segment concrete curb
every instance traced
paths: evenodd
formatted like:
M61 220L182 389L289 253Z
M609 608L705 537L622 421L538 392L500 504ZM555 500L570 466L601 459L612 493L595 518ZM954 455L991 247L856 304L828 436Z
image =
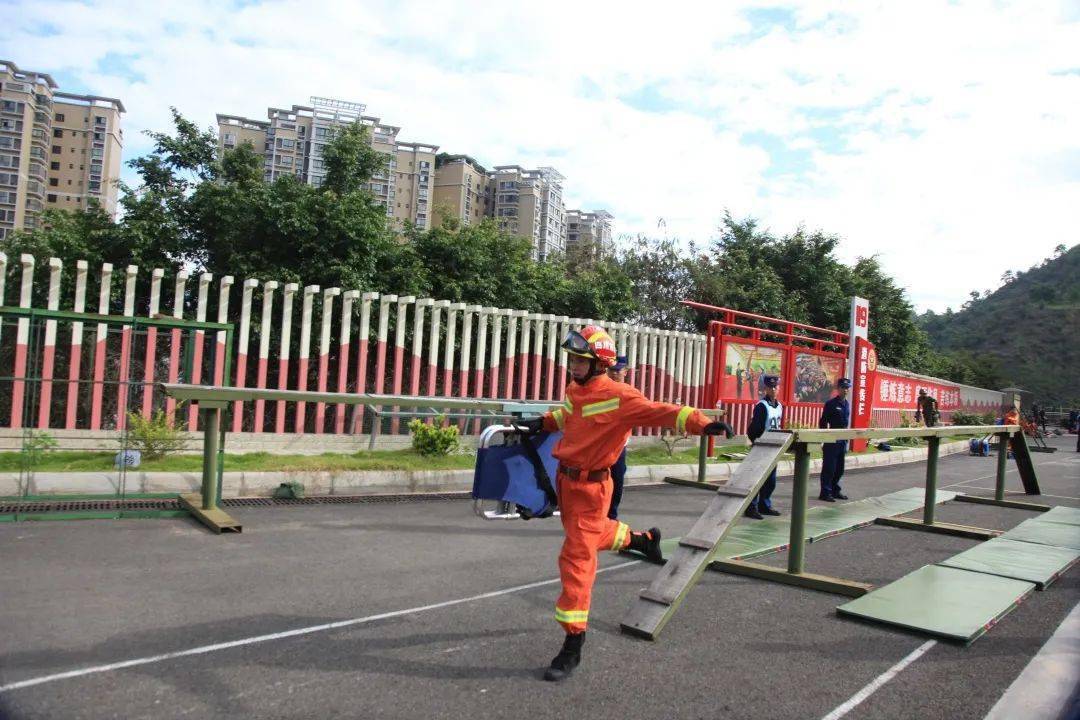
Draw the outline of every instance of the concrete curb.
M313 471L224 472L222 493L224 497L268 496L282 483L295 481L302 482L308 495L343 495L399 493L450 492L470 491L472 487L473 469L445 471ZM67 494L116 494L122 481L118 472L63 473L38 471L31 480L27 495ZM201 472L147 472L129 471L124 481L126 493L185 493L199 491L201 484ZM666 476L697 480L697 464L629 466L627 470L626 486L660 484ZM900 450L848 457L845 468L852 469L915 462L925 459L927 448L908 448ZM725 482L741 463L711 463L706 471L708 480ZM19 473L0 473L0 496L19 496ZM961 441L941 445L941 456L966 451L968 443ZM779 476L793 476L793 461L781 461L777 467ZM811 460L811 473L820 472L821 459Z

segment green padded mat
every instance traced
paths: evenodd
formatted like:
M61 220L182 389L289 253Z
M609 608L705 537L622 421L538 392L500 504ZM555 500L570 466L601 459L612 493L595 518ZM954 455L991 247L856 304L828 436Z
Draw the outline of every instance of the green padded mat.
M840 504L812 508L807 511L805 527L807 537L811 542L821 540L871 524L880 514L880 507L863 500Z
M938 565L927 565L891 583L838 607L839 614L901 627L953 640L969 643L980 636L1034 590L1033 583Z
M788 546L790 538L790 522L786 517L759 521L741 520L733 526L722 543L739 549L737 554L728 557L746 558L784 549Z
M1042 590L1080 559L1080 550L1024 542L998 537L975 546L938 564L944 566L968 570L1035 583L1037 589Z
M1076 526L1080 526L1080 509L1063 506L1056 506L1034 519L1072 525Z
M1047 513L1043 516L1026 520L1005 533L1001 537L1014 540L1073 549L1080 549L1080 526L1055 521L1051 519L1044 519Z
M806 518L806 539L812 542L834 536L870 524L878 517L903 514L922 507L925 494L922 488L911 488L883 496L833 505L808 508ZM718 548L715 558L747 560L787 548L790 540L790 520L787 516L757 521L740 519L730 530ZM662 540L661 547L665 557L669 556L677 545L678 538ZM938 491L938 503L953 499L957 493Z

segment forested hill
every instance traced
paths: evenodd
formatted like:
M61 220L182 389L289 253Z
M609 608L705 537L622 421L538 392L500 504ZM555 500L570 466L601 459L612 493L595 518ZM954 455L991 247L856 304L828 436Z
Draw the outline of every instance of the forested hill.
M976 358L990 356L995 357L1005 386L1018 386L1034 393L1036 402L1058 405L1080 405L1080 244L1066 251L1062 248L1051 258L1025 272L1005 273L1003 286L991 293L982 295L975 293L959 312L925 313L918 318L934 350L969 353Z

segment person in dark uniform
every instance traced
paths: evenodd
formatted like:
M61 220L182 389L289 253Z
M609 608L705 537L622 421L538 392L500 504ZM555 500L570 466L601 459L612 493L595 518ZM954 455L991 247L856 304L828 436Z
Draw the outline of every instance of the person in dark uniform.
M741 399L744 381L744 371L741 366L741 364L737 364L735 373L737 388L736 397Z
M844 472L847 443L845 439L823 444L823 461L821 471L819 500L833 502L838 499L847 500L847 496L842 493L840 486L840 480ZM819 420L819 429L848 429L850 414L850 404L847 397L852 382L846 378L840 378L836 383L837 394L826 402Z
M767 431L781 429L783 407L776 398L779 376L764 375L762 381L764 388L764 397L755 404L747 435L752 444ZM776 469L774 468L756 496L751 501L744 512L745 516L755 519L763 519L764 515L779 516L781 513L774 509L771 502L771 496L776 486Z
M608 517L614 520L618 520L618 509L622 496L626 471L626 463L627 449L625 445L616 463L611 468L611 475L613 482L613 489ZM616 382L625 383L628 371L627 356L617 356L615 364L607 370L608 377Z
M936 425L938 417L938 404L936 399L932 396L928 394L924 388L920 388L918 393L916 420L918 421L920 415L926 427L930 428Z

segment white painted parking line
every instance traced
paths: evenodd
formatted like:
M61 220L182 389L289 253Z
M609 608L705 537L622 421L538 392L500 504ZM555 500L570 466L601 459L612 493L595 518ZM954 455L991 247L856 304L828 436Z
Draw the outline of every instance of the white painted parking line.
M28 687L94 674L115 671L132 667L153 664L179 658L205 654L238 647L299 636L444 608L476 601L492 598L559 583L559 579L555 578L437 603L317 625L298 628L281 632L250 637L168 653L138 658L102 665L92 666L65 672L31 678L0 686L0 694ZM596 570L599 574L640 564L641 560L634 560Z
M926 642L864 687L844 703L822 718L822 720L839 720L864 701L898 674L937 644L934 639Z
M1050 638L1005 692L984 720L1008 720L1021 717L1033 720L1037 718L1074 718L1080 716L1080 698L1074 695L1075 688L1080 687L1080 605L1076 605Z

